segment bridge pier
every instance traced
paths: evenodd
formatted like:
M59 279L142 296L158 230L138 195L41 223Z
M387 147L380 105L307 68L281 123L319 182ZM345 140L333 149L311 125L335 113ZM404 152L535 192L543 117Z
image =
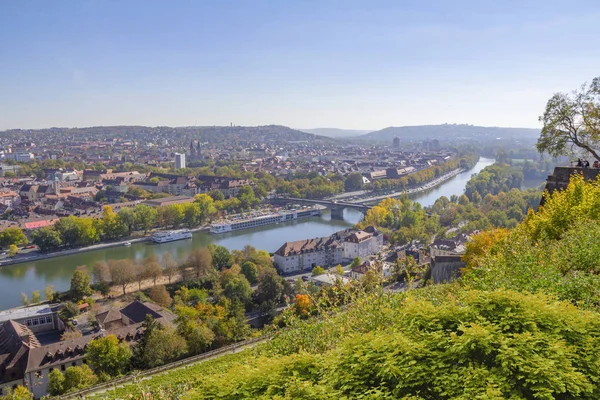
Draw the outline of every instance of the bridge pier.
M339 220L343 220L344 218L343 212L345 208L345 207L337 205L335 205L331 207L331 218L334 219Z

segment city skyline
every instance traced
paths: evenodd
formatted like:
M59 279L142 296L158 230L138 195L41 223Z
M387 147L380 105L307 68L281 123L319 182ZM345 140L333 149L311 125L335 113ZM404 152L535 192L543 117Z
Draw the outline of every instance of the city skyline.
M5 61L0 68L0 129L129 125L168 126L285 125L296 129L329 128L376 130L391 126L428 125L458 123L487 126L540 128L538 120L549 97L556 92L569 92L598 75L600 55L590 51L589 39L600 35L600 28L594 23L600 15L600 4L584 0L572 2L567 9L561 1L493 2L403 2L381 1L368 4L356 1L309 2L293 4L264 1L249 3L165 2L38 2L6 4L0 19L0 41Z

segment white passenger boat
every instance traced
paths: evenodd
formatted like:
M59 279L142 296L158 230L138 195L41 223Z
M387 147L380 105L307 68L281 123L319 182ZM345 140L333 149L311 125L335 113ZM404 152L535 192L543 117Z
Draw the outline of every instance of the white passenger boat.
M217 234L256 227L268 225L313 216L317 216L321 214L321 208L311 207L300 209L285 210L274 212L243 214L234 215L224 220L211 224L210 233Z
M192 232L187 229L183 229L179 230L165 231L153 233L151 238L153 242L158 243L165 243L178 240L188 239L192 239Z

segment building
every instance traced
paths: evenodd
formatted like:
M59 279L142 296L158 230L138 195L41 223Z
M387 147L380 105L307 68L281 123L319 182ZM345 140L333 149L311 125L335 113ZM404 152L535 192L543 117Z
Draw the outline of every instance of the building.
M190 143L189 159L192 160L196 160L200 159L202 155L202 151L200 142L197 140L192 140Z
M309 271L318 266L326 267L336 265L341 263L343 259L343 248L334 236L326 237L289 242L284 243L274 254L275 263L282 274L287 274L305 271Z
M438 256L450 256L463 255L466 250L465 244L470 239L468 234L463 233L451 239L438 239L430 245L430 255L432 258Z
M347 260L356 258L357 257L361 259L380 252L383 247L383 234L373 227L369 226L364 230L354 231L356 230L347 231L342 243L343 243L343 258Z
M249 179L234 179L225 177L209 176L198 176L198 180L201 182L198 188L198 193L207 193L213 190L218 190L222 192L225 197L235 197L243 187L247 186L254 187L255 183Z
M60 341L60 336L65 328L57 313L60 305L46 305L13 309L0 312L0 395L5 394L6 389L21 385L27 387L37 399L46 395L49 374L52 370L57 369L64 372L68 367L83 365L87 344L91 341L108 334L114 334L119 340L133 345L140 339L143 332L142 323L148 314L164 325L171 325L176 317L169 311L152 303L144 303L135 301L120 309L112 309L98 314L97 318L102 330L71 340Z
M392 273L392 268L388 265L375 261L367 261L357 266L352 268L350 272L350 277L354 279L360 280L368 271L372 271L377 274L381 276L382 279L386 279L390 277Z
M13 191L0 191L0 204L7 206L5 207L12 208L18 206L21 202L21 198L18 193L17 193Z
M12 165L0 164L0 177L4 177L6 173L14 174L15 176L19 174L22 169L23 168L19 165Z
M147 200L142 203L143 204L148 205L152 207L161 207L176 204L192 203L194 200L194 198L189 196L182 195L180 196L174 196L157 199Z
M178 169L185 169L186 167L186 155L182 153L175 153L175 168Z
M400 148L400 138L396 137L393 140L393 147L396 148Z

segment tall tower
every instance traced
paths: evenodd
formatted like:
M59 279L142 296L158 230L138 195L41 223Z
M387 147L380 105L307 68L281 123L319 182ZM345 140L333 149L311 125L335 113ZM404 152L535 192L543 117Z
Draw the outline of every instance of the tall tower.
M196 147L194 143L196 141L192 140L191 139L190 146L190 152L189 156L190 160L192 160L196 159L197 155L197 152Z
M176 169L185 169L186 167L186 159L185 154L181 153L175 153L175 165Z

